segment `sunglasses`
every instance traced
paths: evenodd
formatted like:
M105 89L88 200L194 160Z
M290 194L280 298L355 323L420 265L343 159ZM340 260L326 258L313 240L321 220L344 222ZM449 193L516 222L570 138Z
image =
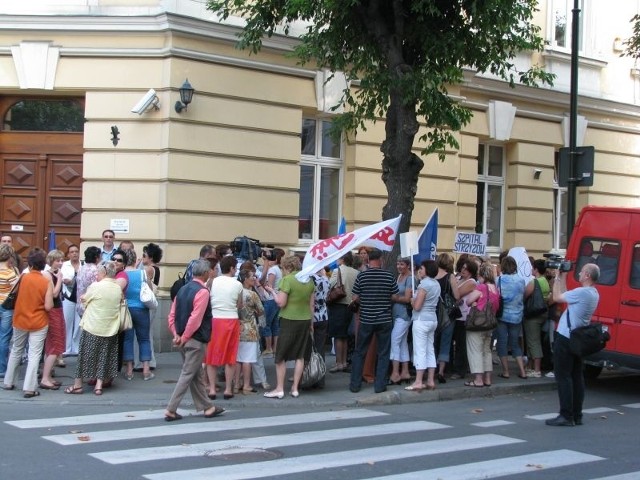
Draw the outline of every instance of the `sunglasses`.
M114 263L115 262L122 263L125 261L121 258L113 258Z

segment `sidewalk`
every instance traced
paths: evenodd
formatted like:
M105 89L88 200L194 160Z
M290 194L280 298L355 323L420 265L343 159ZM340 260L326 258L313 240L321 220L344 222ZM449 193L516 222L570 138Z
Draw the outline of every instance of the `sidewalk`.
M553 378L535 378L521 379L514 375L508 380L496 376L500 369L496 367L492 386L482 388L464 387L465 379L449 380L444 384L439 384L434 391L415 392L405 391L404 386L389 386L386 392L375 394L372 386L364 383L361 391L354 394L349 391L349 373L326 373L325 389L302 390L296 400L288 395L282 400L264 398L262 388L254 395L236 394L233 399L223 401L221 391L214 403L228 409L251 408L269 408L352 407L429 402L493 396L553 390L557 387ZM56 378L64 384L59 391L40 390L40 397L29 399L22 398L22 375L14 391L0 390L0 403L15 403L19 402L58 405L97 405L130 406L134 408L165 408L181 369L181 359L178 353L156 353L157 366L155 379L143 381L141 373L136 373L133 382L118 376L111 388L105 389L102 396L93 396L92 387L84 384L84 395L70 395L63 392L64 386L72 384L76 361L73 357L66 358L67 368L56 368ZM275 368L272 359L264 359L268 382L275 387ZM188 393L183 402L182 408L189 408L193 403ZM334 366L335 356L326 356L327 368ZM514 363L511 372L517 371ZM286 373L291 376L292 368Z

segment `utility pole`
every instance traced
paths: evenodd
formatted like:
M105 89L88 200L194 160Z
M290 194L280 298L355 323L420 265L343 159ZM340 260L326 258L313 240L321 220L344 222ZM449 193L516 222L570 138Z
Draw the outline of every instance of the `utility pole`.
M576 216L576 197L578 180L576 177L576 166L578 154L576 150L577 136L577 115L578 93L578 65L579 43L579 19L580 15L579 0L574 0L574 6L572 12L571 64L570 101L569 153L569 172L567 196L567 243L568 243L574 227Z

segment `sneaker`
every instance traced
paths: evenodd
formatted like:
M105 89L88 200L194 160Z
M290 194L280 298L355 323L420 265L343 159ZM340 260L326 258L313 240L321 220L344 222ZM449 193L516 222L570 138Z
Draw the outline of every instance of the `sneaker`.
M527 371L527 376L534 378L540 378L542 377L542 373L539 371Z
M265 350L262 354L263 358L272 358L273 356L273 351L271 350Z
M546 372L545 377L550 378L555 378L555 375L553 371L551 371L547 373Z

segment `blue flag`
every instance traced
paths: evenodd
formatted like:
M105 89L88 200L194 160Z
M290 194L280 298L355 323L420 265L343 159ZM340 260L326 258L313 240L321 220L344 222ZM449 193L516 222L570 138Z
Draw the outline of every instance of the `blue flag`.
M345 234L346 232L346 220L343 216L340 223L338 227L337 235ZM337 262L332 262L329 266L329 267L331 271L335 270L338 266Z
M414 261L415 265L419 265L422 261L430 259L435 259L437 255L437 244L438 222L438 209L436 208L423 229L418 239L419 254L414 255Z

